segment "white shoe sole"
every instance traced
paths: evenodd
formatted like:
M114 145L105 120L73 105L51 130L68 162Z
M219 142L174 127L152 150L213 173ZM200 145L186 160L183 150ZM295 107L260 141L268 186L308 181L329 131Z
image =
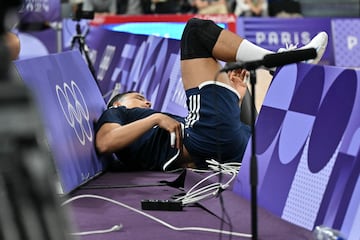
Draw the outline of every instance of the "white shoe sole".
M328 42L328 34L325 32L320 32L306 45L298 49L304 49L313 48L315 49L317 53L317 57L313 59L306 61L306 63L312 64L316 64L320 61L323 56L327 46Z

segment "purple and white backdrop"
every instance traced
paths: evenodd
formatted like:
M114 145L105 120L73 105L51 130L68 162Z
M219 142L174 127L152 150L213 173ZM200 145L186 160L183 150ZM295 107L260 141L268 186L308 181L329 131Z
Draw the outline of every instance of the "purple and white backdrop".
M100 159L95 151L94 144L94 134L93 125L105 108L105 103L97 86L81 56L78 51L69 51L64 53L44 56L30 59L20 60L15 62L18 72L25 83L33 93L43 120L47 139L52 155L53 156L63 192L67 193L90 179L99 173L104 169L105 165L104 159Z
M360 19L336 19L332 21L333 36L334 40L334 45L335 65L345 67L355 67L360 68Z
M329 35L329 42L328 47L320 63L326 65L333 65L345 67L360 67L359 42L360 35L359 31L360 19L342 19L320 18L278 19L280 18L237 18L237 33L262 47L275 51L289 43L297 44L301 46L307 43L313 36L320 31L326 31ZM25 34L32 35L47 49L47 53L53 53L57 52L56 45L57 40L62 42L58 43L63 46L63 50L69 49L71 39L75 34L75 22L70 19L64 19L61 21L62 27L62 39L57 39L56 31L53 29L47 30L53 34L39 34L36 32L28 32ZM20 52L20 58L27 58L30 56L37 56L42 53L35 49L30 47L30 42L24 40L22 43L23 49L26 49L25 55ZM81 23L84 26L88 21L82 20Z
M358 110L360 106L360 71L336 67L300 64L292 64L284 67L278 72L271 85L265 98L256 123L257 136L256 147L256 155L258 159L258 204L284 219L310 230L319 225L324 225L338 229L344 234L346 239L360 239L360 230L358 224L360 220L360 114ZM233 190L240 195L250 199L250 166L251 144L248 144L241 168Z

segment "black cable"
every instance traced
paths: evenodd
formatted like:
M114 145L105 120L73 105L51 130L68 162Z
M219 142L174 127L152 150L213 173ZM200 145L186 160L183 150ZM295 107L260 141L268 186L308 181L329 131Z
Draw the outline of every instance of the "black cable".
M145 187L163 186L165 186L168 184L164 183L155 183L153 184L132 184L114 185L94 185L84 186L80 187L81 190L88 189L111 189L128 188Z

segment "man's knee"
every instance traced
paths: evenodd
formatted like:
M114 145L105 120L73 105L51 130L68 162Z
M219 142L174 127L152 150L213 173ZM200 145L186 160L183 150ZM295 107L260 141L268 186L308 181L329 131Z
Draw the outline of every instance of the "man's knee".
M217 40L220 33L223 29L210 20L203 20L195 18L191 18L187 23L184 29L183 34L181 40L181 59L203 58L212 57L212 50Z

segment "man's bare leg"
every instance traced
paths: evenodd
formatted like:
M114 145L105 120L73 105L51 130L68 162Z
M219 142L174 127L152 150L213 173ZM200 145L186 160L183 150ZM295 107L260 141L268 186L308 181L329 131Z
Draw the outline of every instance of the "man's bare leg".
M213 22L208 20L190 19L185 27L181 42L181 64L183 81L185 90L191 88L195 87L205 81L211 80L215 80L216 75L221 67L216 59L226 62L232 62L236 61L245 62L259 60L263 59L264 56L273 52L258 46L230 31L221 28ZM328 36L326 32L320 32L306 45L300 49L313 48L317 50L317 58L308 63L317 64L323 55L326 49L328 41ZM226 74L220 74L216 80L228 84L229 80ZM268 69L273 71L274 69Z
M257 46L253 44L232 32L225 29L222 29L213 22L207 20L191 19L188 23L182 38L182 48L181 71L185 90L199 86L203 81L215 80L216 75L216 80L230 85L230 81L227 74L223 73L217 76L217 73L222 67L218 61L219 60L226 62L243 61L257 60L272 52Z

